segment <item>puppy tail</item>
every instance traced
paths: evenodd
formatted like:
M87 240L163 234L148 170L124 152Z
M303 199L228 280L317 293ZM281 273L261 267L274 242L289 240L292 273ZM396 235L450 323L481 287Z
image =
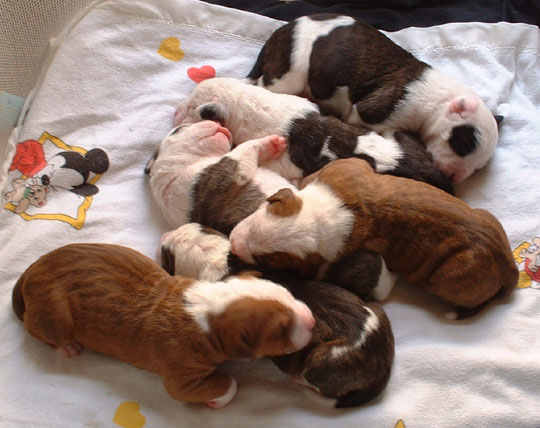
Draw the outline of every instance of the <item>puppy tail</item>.
M251 84L255 84L260 77L264 74L263 72L265 61L266 43L261 50L253 67L247 76L243 79L245 83Z
M23 297L21 288L22 282L22 276L17 282L13 289L12 294L12 306L15 313L18 318L23 322L23 316L25 312L25 305Z

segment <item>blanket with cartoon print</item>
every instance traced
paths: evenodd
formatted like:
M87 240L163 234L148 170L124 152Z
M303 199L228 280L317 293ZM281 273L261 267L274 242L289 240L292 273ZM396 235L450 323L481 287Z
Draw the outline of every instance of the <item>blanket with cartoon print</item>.
M540 199L540 64L538 27L522 24L456 23L427 28L409 28L387 35L419 57L471 85L495 112L504 116L498 148L488 166L457 187L458 196L474 207L486 208L499 218L508 234L520 272L519 287L510 303L492 306L474 318L460 322L445 320L446 306L416 290L400 283L384 304L396 337L396 357L390 382L382 396L367 406L345 410L328 409L310 399L268 361L238 362L227 367L239 380L239 393L226 408L216 411L175 401L168 396L158 376L88 350L75 359L63 359L27 334L11 310L11 290L20 274L43 253L72 242L105 242L126 245L154 258L161 234L169 229L153 202L143 168L159 142L172 126L175 106L199 81L216 76L245 77L264 42L281 23L265 17L192 0L104 0L82 14L52 43L39 81L26 102L18 123L0 160L0 272L0 329L2 340L0 351L0 426L13 427L225 427L453 427L537 427L540 421L540 363L540 217L537 210Z

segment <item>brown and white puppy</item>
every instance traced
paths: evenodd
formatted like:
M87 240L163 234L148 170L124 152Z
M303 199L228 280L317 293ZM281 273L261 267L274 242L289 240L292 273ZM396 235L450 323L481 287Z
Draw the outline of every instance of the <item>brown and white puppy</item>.
M295 297L305 302L311 310L316 321L311 341L305 348L294 353L272 358L275 364L297 382L316 392L315 398L326 398L325 403L335 407L347 407L361 405L378 396L384 389L389 379L394 355L394 340L389 320L382 308L376 303L364 303L361 299L340 287L329 283L298 278L293 272L261 269L261 276L286 286ZM169 273L192 276L201 280L215 280L251 268L230 253L230 244L228 238L216 231L193 224L187 224L177 229L178 239L163 248L163 265ZM216 279L217 271L222 275Z
M420 286L458 308L477 310L493 298L510 294L517 284L518 272L506 234L497 219L485 210L471 208L461 200L423 183L408 179L378 174L364 161L357 159L346 159L333 162L305 180L303 189L296 194L284 189L269 198L267 203L237 225L230 235L232 252L247 262L271 266L301 266L338 260L360 249L370 250L382 256L391 272L398 274L409 283Z
M320 115L317 106L306 99L291 95L273 93L263 88L247 84L239 80L230 78L215 78L202 81L186 99L178 106L175 123L193 123L205 119L218 121L230 130L235 146L250 140L274 134L287 137L287 149L282 156L266 160L262 165L294 182L316 171L333 160L342 158L357 157L364 159L379 173L402 176L426 182L453 194L453 186L450 180L434 166L431 157L420 142L411 134L387 130L381 135L365 127L348 125L333 117Z
M228 239L224 239L225 235L209 227L203 226L197 223L188 223L163 235L160 242L159 256L163 266L169 273L182 272L182 275L216 281L245 269L245 264L241 263L242 269L238 263L238 258L230 253L230 244ZM371 251L360 250L332 263L326 263L316 266L298 266L295 274L307 278L333 283L355 294L359 297L366 300L383 300L387 298L394 286L397 277L394 273L390 272L381 256ZM251 270L260 268L251 266Z
M486 164L495 149L498 137L497 123L502 117L495 118L480 97L470 88L419 60L393 42L375 28L360 20L347 16L331 14L319 14L299 18L277 29L267 41L246 80L275 92L307 96L321 106L322 110L352 124L365 124L379 132L386 129L400 129L418 133L438 168L457 184Z
M232 399L236 391L236 380L215 369L221 362L237 358L256 358L294 352L305 346L311 339L314 319L307 306L293 297L286 289L272 282L251 277L231 277L223 282L214 283L170 275L149 258L127 247L105 244L73 244L62 247L42 256L25 271L13 288L12 303L14 311L31 335L57 349L66 357L77 355L84 346L161 375L170 397L181 401L205 403L210 407L222 407Z

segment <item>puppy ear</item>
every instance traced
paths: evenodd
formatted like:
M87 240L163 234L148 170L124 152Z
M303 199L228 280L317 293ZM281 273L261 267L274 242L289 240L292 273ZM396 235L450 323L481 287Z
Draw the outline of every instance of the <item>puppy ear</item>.
M478 110L479 102L478 96L470 95L460 96L453 98L450 102L447 114L450 118L457 116L464 118L470 117L472 115Z
M504 118L504 116L500 115L494 115L494 117L496 121L499 127L502 122Z
M159 146L158 146L153 155L147 162L144 169L144 173L147 175L149 175L154 164L159 154Z
M198 113L201 119L208 120L213 120L218 121L222 123L225 119L225 111L224 107L217 102L208 102L210 103L202 104L198 109Z
M285 188L280 190L266 199L269 203L267 207L267 212L275 215L281 217L285 217L294 215L300 212L302 205L302 199L298 196L293 193L291 189Z

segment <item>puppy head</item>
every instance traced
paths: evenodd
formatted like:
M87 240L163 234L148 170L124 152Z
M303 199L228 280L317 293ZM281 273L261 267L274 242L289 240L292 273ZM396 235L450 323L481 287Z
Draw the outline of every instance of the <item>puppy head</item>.
M265 356L280 355L297 351L307 345L311 339L315 321L308 307L302 302L296 299L283 287L270 281L246 276L231 277L223 283L199 283L189 288L185 293L186 309L193 317L228 358L259 358Z
M212 121L204 121L196 123L177 126L171 130L167 136L162 140L152 158L147 164L145 169L145 173L150 174L153 166L160 158L174 161L175 157L182 157L191 155L199 157L216 156L223 155L230 151L232 142L232 136L228 129L223 127L219 123Z
M225 106L228 101L235 98L235 94L240 92L242 87L246 85L237 79L227 78L215 78L211 79L207 79L199 83L188 97L181 102L177 108L175 116L175 124L182 124L198 122L202 120L215 120L225 125L228 113Z
M266 203L236 226L230 234L231 252L247 263L259 263L274 267L290 268L304 270L309 270L325 261L332 261L339 255L354 224L354 216L325 184L314 181L295 194L291 189L283 189L268 198Z
M307 228L313 228L312 220L307 214L307 210L303 210L303 199L289 189L282 189L268 198L266 203L253 213L240 222L232 231L230 235L231 251L246 263L256 264L256 256L266 256L266 261L273 265L272 260L276 262L279 258L288 268L295 258L304 259L308 254L316 251L316 241L309 235Z
M429 128L425 139L426 149L432 156L436 166L456 184L460 183L468 177L476 170L484 167L492 155L496 146L498 138L498 122L503 118L493 116L483 101L476 94L463 94L454 97L446 103L441 113Z

